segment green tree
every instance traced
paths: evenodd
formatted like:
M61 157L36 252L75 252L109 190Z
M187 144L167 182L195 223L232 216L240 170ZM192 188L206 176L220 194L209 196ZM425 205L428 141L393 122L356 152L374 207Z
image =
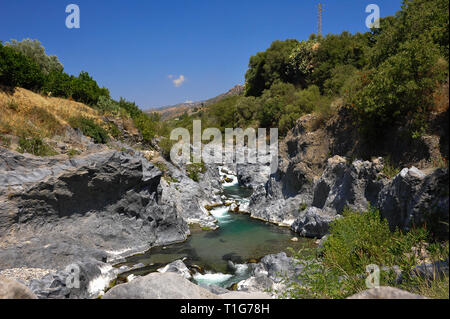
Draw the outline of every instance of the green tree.
M31 59L19 52L9 47L5 46L4 47L0 41L0 84L12 87L22 87L28 89L37 91L41 89L42 85L44 84L45 78L38 65Z
M45 49L42 45L40 41L27 38L19 42L19 41L13 39L10 43L6 43L6 46L10 47L30 58L38 64L44 74L47 75L51 72L56 71L63 72L63 66L55 55L46 55Z
M289 67L290 57L293 49L298 46L299 42L293 39L288 39L284 41L274 41L270 47L270 48L263 52L260 52L250 58L249 64L249 68L245 76L246 80L245 91L245 96L260 96L265 89L269 89L272 85L274 83L278 81L287 82L292 82L292 75L289 71Z
M368 70L362 74L357 82L349 99L350 104L354 109L362 129L365 134L372 137L380 136L386 128L393 124L425 116L429 113L432 102L432 94L438 81L443 80L448 72L448 65L440 59L439 50L424 33L420 38L414 39L400 44L397 54L389 57L375 69Z
M72 91L72 96L74 100L93 106L96 105L100 97L103 96L109 97L109 90L105 88L100 88L95 80L86 72L82 71L78 77L72 78L72 85L71 83Z
M288 69L288 73L290 77L295 83L299 83L303 88L307 87L311 82L311 77L314 71L315 67L315 58L319 47L319 43L313 39L308 41L301 41L298 46L294 48L290 56L289 60Z
M315 65L314 72L312 76L312 83L318 86L321 90L323 92L325 82L332 77L332 73L335 68L340 65L350 65L358 69L362 69L366 63L366 53L369 47L369 34L362 34L358 33L354 35L347 32L336 35L330 34L323 38L319 38L319 46L315 55L314 64Z

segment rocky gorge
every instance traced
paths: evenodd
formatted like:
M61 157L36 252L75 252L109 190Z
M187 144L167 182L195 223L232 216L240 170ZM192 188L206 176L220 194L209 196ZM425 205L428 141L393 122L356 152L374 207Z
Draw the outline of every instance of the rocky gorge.
M217 218L211 213L212 208L221 206L233 213L245 213L252 218L289 228L299 236L320 239L328 233L331 222L340 217L345 208L365 211L370 205L379 208L391 227L407 230L415 225L439 220L434 231L448 234L449 193L448 188L448 168L418 169L412 165L404 168L392 178L384 173L385 160L381 157L368 160L349 159L345 152L333 151L332 139L324 129L313 130L309 126L314 119L302 117L280 146L279 167L273 175L267 165L237 164L220 167L216 165L205 165L198 182L189 177L185 167L176 166L160 157L155 161L142 152L127 146L118 151L107 147L73 158L53 157L41 158L0 148L0 275L21 280L36 297L43 298L94 298L103 293L120 274L130 271L130 267L112 267L129 257L147 251L153 247L163 247L186 241L191 233L189 225L199 225L204 231L218 229ZM129 283L121 284L106 292L105 298L183 298L193 294L199 298L214 298L233 293L215 285L198 286L185 280L192 280L192 272L181 260L177 265L169 265L158 275L154 273L138 278L128 277ZM263 292L284 288L281 273L293 278L301 269L294 260L283 253L267 255L256 262L245 263L246 276L233 287L242 294L254 293L253 297L269 298L274 297ZM228 179L251 191L251 196L245 204L223 196L224 179ZM67 283L75 271L80 276L80 287L75 289ZM229 267L235 271L239 264L229 259ZM153 289L142 287L158 287L161 292L156 294ZM21 278L20 273L31 272L27 278ZM179 277L162 273L179 273Z

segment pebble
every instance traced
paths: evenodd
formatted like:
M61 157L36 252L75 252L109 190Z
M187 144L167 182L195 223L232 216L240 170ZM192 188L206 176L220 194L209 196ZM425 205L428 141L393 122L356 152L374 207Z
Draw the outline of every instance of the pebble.
M33 268L28 268L22 267L24 268L19 268L7 269L0 271L0 276L3 276L9 279L17 280L18 281L27 282L33 279L40 279L46 275L50 273L56 273L56 270L47 269Z

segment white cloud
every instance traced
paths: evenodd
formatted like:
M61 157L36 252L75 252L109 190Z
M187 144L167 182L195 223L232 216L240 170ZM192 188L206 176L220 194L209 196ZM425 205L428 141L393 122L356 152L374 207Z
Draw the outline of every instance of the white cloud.
M180 87L185 81L186 80L184 75L180 75L177 79L175 79L172 81L175 86L176 87Z

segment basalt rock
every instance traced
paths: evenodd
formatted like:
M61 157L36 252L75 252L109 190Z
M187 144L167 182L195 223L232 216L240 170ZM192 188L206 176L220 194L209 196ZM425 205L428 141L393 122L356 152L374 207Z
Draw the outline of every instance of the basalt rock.
M305 212L301 213L301 216L291 225L291 229L298 233L302 236L312 238L321 238L327 234L331 223L336 217L336 215L330 215L315 207L309 207Z
M399 228L404 230L408 230L414 225L419 226L426 223L428 228L437 236L444 238L448 238L449 207L449 176L448 169L438 169L428 175L414 167L404 169L379 193L377 205L380 209L382 216L388 220L391 229Z
M0 269L23 267L31 267L64 270L67 265L79 262L105 263L122 256L145 250L154 245L163 245L184 240L189 233L186 222L178 215L174 207L161 201L161 171L139 154L127 154L109 150L69 160L58 158L38 158L28 155L21 155L1 149L0 154L0 230L1 237L0 256Z

